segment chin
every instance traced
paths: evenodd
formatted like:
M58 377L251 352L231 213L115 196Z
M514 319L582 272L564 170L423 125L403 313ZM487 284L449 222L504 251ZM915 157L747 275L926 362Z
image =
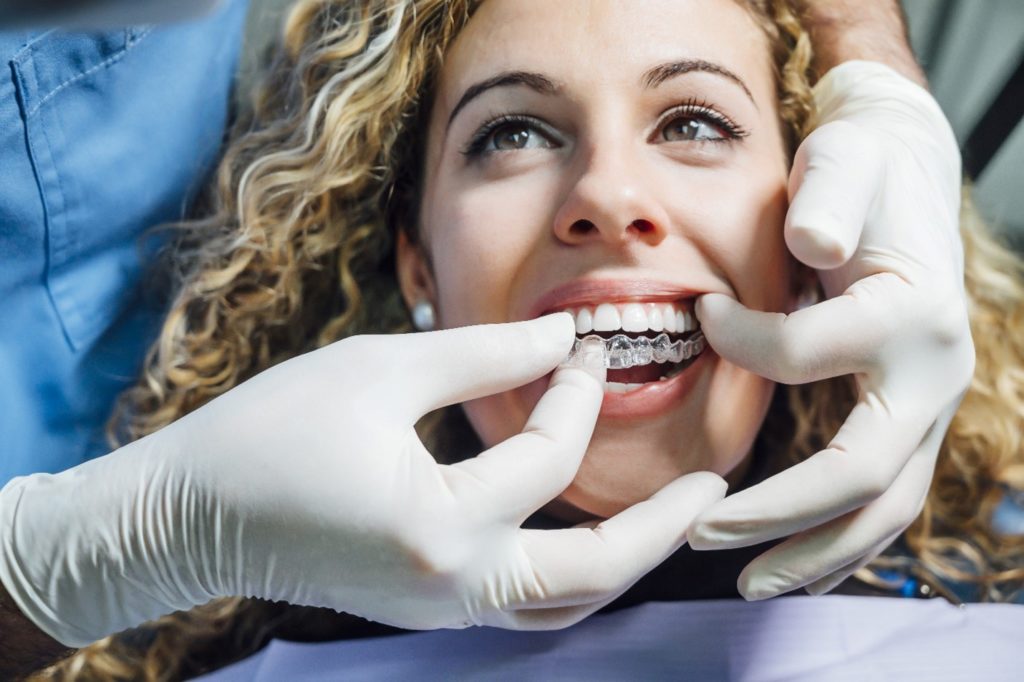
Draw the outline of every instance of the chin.
M704 455L709 452L702 430L696 423L700 415L683 415L676 413L657 420L630 421L599 419L586 454L574 480L560 497L564 502L589 515L606 518L648 498L666 485L685 474L713 468L713 461Z
M557 500L545 507L546 513L569 523L609 517L645 500L681 476L707 470L726 478L732 488L743 479L749 465L751 448L766 415L775 384L720 359L713 353L707 353L679 376L683 377L673 389L673 400L652 411L646 403L628 413L616 404L610 411L608 392L592 437L576 477ZM547 376L519 389L465 403L466 415L487 448L520 432L529 415L549 385Z
M584 485L578 485L574 482L558 499L562 504L553 506L548 510L550 514L566 521L576 522L580 520L593 518L604 519L612 517L639 502L648 498L661 487L652 486L643 490L624 490L610 491L601 489L593 490Z
M771 396L770 388L755 405L746 404L748 428L726 428L721 420L710 420L699 404L694 405L692 414L675 415L661 424L631 425L600 420L589 448L575 479L559 498L562 502L548 511L570 522L593 517L608 518L650 497L679 477L700 471L711 471L727 479L731 490L741 482L750 466L752 447Z

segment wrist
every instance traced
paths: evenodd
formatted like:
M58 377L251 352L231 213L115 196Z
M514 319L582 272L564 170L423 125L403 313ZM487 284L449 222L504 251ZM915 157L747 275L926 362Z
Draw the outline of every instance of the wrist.
M934 188L933 199L939 205L944 205L950 234L957 235L961 190L961 168L959 147L951 127L940 106L929 92L885 65L876 62L848 61L827 72L814 87L815 113L814 128L834 122L856 125L871 133L882 144L891 145L891 151L912 149L916 152L918 168L927 170L926 176Z
M65 646L41 630L28 618L22 612L17 604L0 581L0 632L3 636L0 646L0 679L19 679L54 663L74 651Z
M941 107L927 89L886 64L871 60L847 60L824 73L812 89L815 103L816 125L838 119L854 121L898 116L899 121L912 121L932 134L937 143L943 144L949 151L952 158L960 159L955 136Z
M198 585L190 568L188 535L194 526L193 509L182 509L177 500L181 486L176 484L173 472L143 440L58 474L37 474L13 480L0 493L0 578L25 616L49 636L65 645L79 647L164 614L207 602L212 597Z
M906 23L898 0L798 0L797 5L810 36L814 51L814 70L819 77L834 67L846 61L857 60L873 61L883 63L922 87L927 87L927 80L911 49L906 30Z

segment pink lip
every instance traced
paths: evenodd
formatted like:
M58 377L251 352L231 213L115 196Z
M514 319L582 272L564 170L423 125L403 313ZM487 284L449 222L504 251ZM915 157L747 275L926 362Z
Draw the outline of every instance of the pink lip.
M717 357L711 347L706 347L690 366L674 377L665 381L652 382L639 389L625 393L615 393L605 392L599 417L615 420L620 419L635 419L651 417L664 413L683 400L692 389L700 377ZM524 392L524 396L530 405L536 405L549 386L551 373L519 389Z
M706 292L670 283L647 280L629 280L619 279L613 280L584 279L573 281L557 287L542 295L531 307L527 320L544 314L592 303L636 301L655 302L670 302L695 297Z
M531 307L527 320L549 313L589 304L635 301L652 302L673 302L694 298L706 292L673 283L643 279L580 279L558 286L539 297ZM605 393L600 413L601 418L624 419L651 417L663 413L681 401L691 390L706 367L712 362L713 351L707 346L699 357L681 373L666 381L652 382L639 389L625 393ZM524 387L531 404L535 404L549 385L550 374Z

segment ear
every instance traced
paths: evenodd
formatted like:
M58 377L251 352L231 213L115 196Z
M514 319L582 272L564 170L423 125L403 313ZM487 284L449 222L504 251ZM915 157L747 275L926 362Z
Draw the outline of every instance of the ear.
M399 230L396 252L396 272L403 298L407 307L410 311L416 303L424 299L437 306L435 285L430 266L421 246L413 243L404 230Z

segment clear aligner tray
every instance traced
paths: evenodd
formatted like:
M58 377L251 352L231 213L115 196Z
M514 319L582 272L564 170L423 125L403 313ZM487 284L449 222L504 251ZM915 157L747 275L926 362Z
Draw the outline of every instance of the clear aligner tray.
M576 339L565 363L571 366L579 366L583 365L582 350L585 343L590 347L596 347L595 341L602 343L605 367L609 369L623 369L652 363L677 363L699 354L705 347L706 342L702 333L698 331L685 341L681 340L671 341L665 332L652 339L644 336L632 338L623 334L617 334L607 339L594 335Z

